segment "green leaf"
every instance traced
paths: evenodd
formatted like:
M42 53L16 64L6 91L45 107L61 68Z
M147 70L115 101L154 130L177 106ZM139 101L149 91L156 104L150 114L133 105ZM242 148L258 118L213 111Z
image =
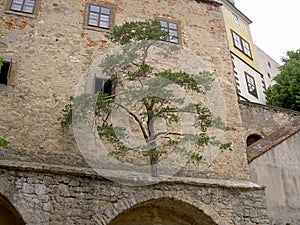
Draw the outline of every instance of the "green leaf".
M2 138L0 138L0 146L4 147L5 148L9 147L8 146L8 141Z

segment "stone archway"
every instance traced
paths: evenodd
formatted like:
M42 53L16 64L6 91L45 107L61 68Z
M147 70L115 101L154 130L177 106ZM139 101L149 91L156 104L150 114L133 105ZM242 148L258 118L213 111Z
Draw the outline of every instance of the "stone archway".
M170 198L161 198L159 199L146 201L146 202L136 205L125 211L120 214L109 223L109 225L141 225L139 224L148 225L212 225L217 224L212 219L201 210L187 203L177 200Z
M25 223L22 218L21 216L15 208L8 200L7 198L0 194L0 224L3 225L25 225Z

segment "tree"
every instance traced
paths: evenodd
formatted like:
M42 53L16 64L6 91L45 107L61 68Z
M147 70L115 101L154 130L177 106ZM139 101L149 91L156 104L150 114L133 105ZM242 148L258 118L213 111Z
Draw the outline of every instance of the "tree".
M288 51L286 57L282 58L283 64L280 68L280 72L274 79L276 82L276 84L268 88L266 93L268 100L268 104L276 106L293 110L300 111L300 49L295 51Z
M170 49L176 51L175 45L162 42L169 34L161 29L160 22L156 20L149 20L136 22L127 22L120 26L116 26L109 37L111 41L125 47L121 54L108 55L100 66L103 73L109 75L113 91L109 93L99 93L96 104L95 113L98 124L97 128L99 137L108 141L113 144L115 150L110 153L119 156L131 151L142 150L142 155L149 158L152 176L158 177L157 164L161 156L172 151L172 147L177 146L177 151L181 151L185 156L198 161L203 160L200 152L190 150L185 144L192 143L202 147L209 145L214 145L221 149L230 149L231 143L223 143L216 138L208 136L208 129L214 126L222 130L228 130L219 117L215 117L207 107L200 102L195 103L177 95L174 86L182 88L196 94L204 94L214 80L213 74L207 71L202 71L197 74L191 74L181 71L163 70L159 71L151 64L147 60L151 52L153 52L156 45L164 44L169 45ZM130 122L140 134L139 145L127 147L126 141L119 140L126 140L126 127L113 125L109 120L116 109L122 111L122 115L126 115L130 118ZM75 98L71 97L71 102L65 106L61 120L62 127L67 126L72 119L72 111L75 107L79 113L86 103L82 99L88 98L88 95L82 95ZM183 115L189 114L194 119L193 128L182 132L175 128L175 124L179 123ZM87 115L79 114L78 119L81 120Z

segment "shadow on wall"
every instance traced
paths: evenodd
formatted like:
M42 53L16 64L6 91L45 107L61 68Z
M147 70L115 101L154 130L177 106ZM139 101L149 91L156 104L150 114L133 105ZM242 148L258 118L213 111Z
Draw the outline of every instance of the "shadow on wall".
M133 207L127 210L115 218L109 225L140 225L142 220L142 225L151 225L157 222L157 224L166 225L174 224L179 225L185 225L189 224L198 225L216 225L216 223L207 215L202 211L193 206L183 202L169 198L160 199L148 201Z
M15 208L8 200L8 199L0 194L0 224L3 225L25 225L25 223L20 215Z

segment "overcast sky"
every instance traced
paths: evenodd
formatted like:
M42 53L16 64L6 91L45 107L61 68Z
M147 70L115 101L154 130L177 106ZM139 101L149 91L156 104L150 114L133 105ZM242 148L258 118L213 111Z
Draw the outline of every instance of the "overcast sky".
M250 26L252 37L255 44L273 58L276 62L281 63L281 57L283 57L288 50L295 50L300 49L300 0L286 0L282 1L276 0L235 0L235 6L253 22Z

